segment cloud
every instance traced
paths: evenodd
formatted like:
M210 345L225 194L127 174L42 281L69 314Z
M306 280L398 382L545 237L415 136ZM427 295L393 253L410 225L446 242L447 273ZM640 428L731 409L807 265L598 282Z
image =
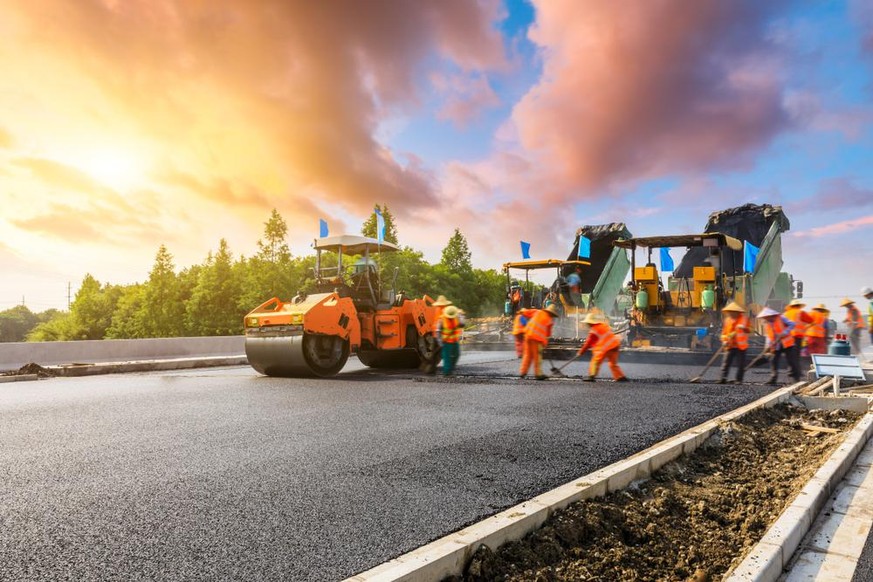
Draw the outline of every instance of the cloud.
M838 132L850 139L856 139L863 133L873 120L873 109L869 106L853 106L843 105L839 107L825 107L819 95L809 91L793 91L786 94L784 104L787 112L797 124L817 131L828 132Z
M20 158L13 160L14 165L27 169L33 177L45 184L61 190L73 190L83 193L98 193L107 190L105 186L96 181L87 174L70 166L53 160L41 158Z
M805 214L812 213L821 213L836 210L846 210L852 212L856 212L869 206L873 205L873 189L860 187L847 177L838 177L825 180L820 184L817 192L813 196L789 203L787 207L791 213Z
M635 180L677 172L693 172L747 165L750 153L765 145L790 123L783 107L779 68L765 34L766 23L777 3L708 1L689 4L680 0L643 3L632 10L620 10L598 1L565 0L537 3L537 21L529 36L544 51L544 76L516 107L513 115L523 148L549 171L561 196L580 191L590 196L597 188L619 180Z
M11 148L14 142L12 136L9 132L2 128L0 128L0 149L7 149Z
M817 238L827 236L844 234L871 226L873 226L873 215L868 215L860 218L847 220L809 229L809 230L793 233L793 237L804 238Z
M498 106L501 102L484 75L448 75L442 72L437 72L431 75L431 83L438 93L442 94L445 102L437 113L438 118L451 121L458 127L464 127L485 109Z
M211 172L232 181L248 164L270 173L275 187L267 192L273 198L313 188L350 209L365 210L376 198L400 209L403 205L435 206L439 203L429 175L420 167L401 164L374 136L381 120L419 102L415 83L422 63L435 55L468 72L505 68L506 62L501 37L492 24L502 15L499 0L420 2L385 0L364 3L264 0L257 2L156 0L96 1L35 0L16 7L30 22L25 44L57 51L55 56L96 84L101 94L127 109L129 120L154 139L185 145L202 152ZM230 192L254 201L256 192Z

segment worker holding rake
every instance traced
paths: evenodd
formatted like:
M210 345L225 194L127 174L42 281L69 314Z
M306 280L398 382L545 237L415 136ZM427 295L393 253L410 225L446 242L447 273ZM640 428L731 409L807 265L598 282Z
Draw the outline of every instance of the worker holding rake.
M615 382L624 382L628 380L618 364L620 340L612 331L604 316L590 312L582 322L590 326L589 334L577 353L577 358L589 349L593 352L589 367L589 375L582 380L591 382L595 381L603 361L607 360Z
M524 352L520 368L520 377L524 379L532 363L534 368L536 380L546 380L547 376L542 372L542 353L552 332L553 320L558 314L557 307L553 304L542 310L535 310L525 328Z
M749 322L744 308L734 301L722 308L723 320L721 339L724 351L724 357L721 369L721 374L718 384L726 384L731 364L736 363L737 369L735 383L742 383L744 374L746 352L748 348L748 336Z
M789 370L790 376L797 383L801 377L797 347L791 333L794 323L778 312L768 307L758 312L757 317L764 320L764 328L766 340L766 349L774 355L771 361L771 376L767 383L774 386L777 382L780 356L784 354Z

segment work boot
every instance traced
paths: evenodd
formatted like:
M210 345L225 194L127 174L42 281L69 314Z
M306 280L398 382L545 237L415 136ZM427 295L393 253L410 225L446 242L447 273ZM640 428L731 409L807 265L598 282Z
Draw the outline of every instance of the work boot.
M615 379L615 382L627 382L629 381L627 377L622 376L622 377Z
M777 383L777 379L776 377L772 377L765 383L768 385L770 385L775 386Z
M721 378L715 382L718 384L726 384L727 382L728 381L724 378Z
M546 380L549 378L545 375L538 375L534 378L539 381Z
M594 382L596 381L596 377L594 376L587 376L582 378L582 380L586 382Z

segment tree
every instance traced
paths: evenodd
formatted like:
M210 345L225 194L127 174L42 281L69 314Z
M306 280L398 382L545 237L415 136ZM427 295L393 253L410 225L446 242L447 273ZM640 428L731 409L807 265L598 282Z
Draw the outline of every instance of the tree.
M238 307L241 287L237 272L235 272L231 253L225 239L221 239L218 250L214 256L210 253L205 264L199 274L198 281L186 306L186 317L189 329L196 335L210 336L238 334L242 332L242 319L246 312Z
M265 224L264 235L263 239L258 240L257 244L259 249L258 254L258 258L271 263L278 263L287 262L290 258L290 249L286 242L288 228L286 223L276 209L274 208L269 219Z
M381 206L377 204L375 208L381 210L385 225L385 235L384 240L397 245L398 243L397 231L393 215L389 209L387 203ZM361 231L363 235L372 238L378 238L377 233L377 219L374 211L364 223Z
M39 322L39 317L23 305L19 305L7 310L0 312L0 342L23 342L26 336Z
M179 283L175 273L173 259L166 247L162 244L157 252L154 264L149 276L139 314L142 322L142 330L146 337L177 337L183 335L184 325L184 308L179 291Z
M135 284L123 287L111 319L111 322L104 336L108 339L131 339L148 337L143 321L146 286L142 284Z
M457 227L443 250L440 264L444 266L451 271L462 275L466 275L472 273L471 253L466 239Z

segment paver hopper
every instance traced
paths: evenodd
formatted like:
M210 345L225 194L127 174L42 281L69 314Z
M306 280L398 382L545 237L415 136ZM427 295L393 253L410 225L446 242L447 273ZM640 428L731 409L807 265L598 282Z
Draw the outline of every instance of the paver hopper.
M352 234L316 239L316 294L300 294L286 302L274 297L245 315L245 348L250 365L260 373L271 376L333 376L342 369L351 353L356 353L362 363L371 367L414 368L431 355L436 346L432 336L436 312L431 298L409 299L382 283L377 263L372 257L399 249L392 244ZM351 267L343 265L343 260L352 256L360 257Z

